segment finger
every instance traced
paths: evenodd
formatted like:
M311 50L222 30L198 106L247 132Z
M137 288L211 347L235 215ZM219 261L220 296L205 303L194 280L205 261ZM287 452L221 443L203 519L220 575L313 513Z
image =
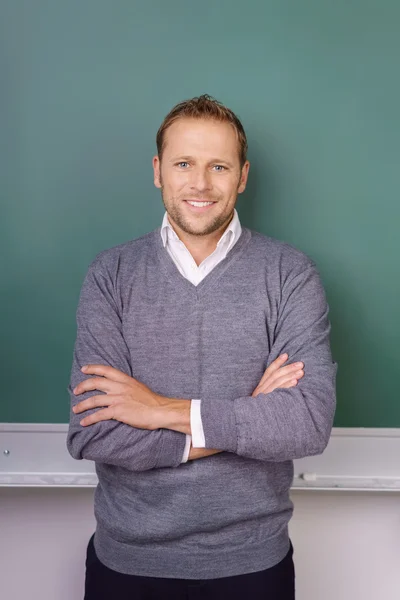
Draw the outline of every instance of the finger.
M270 386L267 388L256 388L251 396L256 397L260 394L268 394L276 390L277 389L284 389L293 387L297 384L297 380L290 380L290 381L286 383L279 386Z
M106 420L113 420L113 407L109 407L107 408L96 412L86 417L80 421L80 425L85 426L89 425Z
M292 384L288 387L292 387L296 385L298 380L304 376L304 371L301 370L294 373L289 373L285 375L281 375L278 377L274 377L270 379L262 385L258 384L257 388L265 394L272 392L278 388L287 387L285 384L289 383Z
M93 408L98 407L110 406L113 401L113 397L109 395L101 395L97 396L92 396L82 401L75 405L72 409L75 414L78 414L85 411Z
M264 383L265 380L274 372L280 368L281 368L288 358L288 355L285 353L273 361L266 369L260 382Z
M298 362L285 366L286 367L281 367L277 370L276 370L271 373L266 372L258 383L262 385L266 383L268 379L270 382L274 382L277 378L282 376L293 375L293 373L303 368L303 362Z
M277 378L273 381L268 381L264 387L269 391L267 393L275 389L280 388L285 386L285 384L290 383L296 385L299 379L300 379L304 376L304 372L300 371L299 372L290 374L288 375Z
M107 365L90 364L88 365L84 365L80 370L85 373L90 373L106 377L114 381L125 382L132 377L115 368Z
M281 368L277 371L271 376L271 379L275 379L283 377L291 377L296 376L297 373L303 374L303 363L299 362L298 363L294 363Z
M109 379L105 377L94 377L85 380L81 382L74 388L73 392L75 395L79 395L87 391L96 390L108 392L116 391L115 387L118 383Z
M288 358L288 354L284 353L276 358L269 366L266 370L274 371L278 369L286 362Z
M290 380L286 383L284 383L279 386L271 386L267 389L265 388L261 388L257 387L254 391L252 395L253 396L255 397L261 393L266 394L270 393L276 389L285 389L293 387L297 385L297 379L292 379L294 380Z
M275 382L279 384L289 380L294 380L294 379L298 380L302 378L304 375L304 371L301 369L298 370L293 372L282 373L279 377L275 378Z

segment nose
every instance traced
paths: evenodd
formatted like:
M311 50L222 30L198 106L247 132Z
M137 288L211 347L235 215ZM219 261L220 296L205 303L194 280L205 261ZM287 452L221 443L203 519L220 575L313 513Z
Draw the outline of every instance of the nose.
M211 190L212 186L211 174L209 173L207 169L198 168L193 170L191 174L190 187L192 191L194 191L200 195Z

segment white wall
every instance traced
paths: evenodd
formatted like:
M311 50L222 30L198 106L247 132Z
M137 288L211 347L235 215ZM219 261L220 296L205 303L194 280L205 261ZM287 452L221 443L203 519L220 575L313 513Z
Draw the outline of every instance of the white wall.
M302 490L291 493L295 504L295 515L291 524L291 535L295 550L297 600L400 600L400 494L372 492L323 492ZM5 488L0 488L0 598L6 600L21 600L26 597L35 600L79 600L83 599L84 565L87 542L95 527L93 512L93 489L41 488Z
M291 534L295 548L298 600L400 600L400 494L349 492L308 492L298 491L291 494L295 504L295 515L292 521Z

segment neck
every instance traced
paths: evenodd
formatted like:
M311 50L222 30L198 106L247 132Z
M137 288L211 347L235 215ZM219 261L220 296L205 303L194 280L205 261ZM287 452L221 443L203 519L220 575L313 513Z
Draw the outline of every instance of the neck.
M228 227L233 218L234 212L232 216L226 224L225 224L219 229L207 235L196 235L190 234L184 231L174 222L172 222L168 214L168 220L178 237L185 245L191 254L198 267L210 254L214 252L221 237Z

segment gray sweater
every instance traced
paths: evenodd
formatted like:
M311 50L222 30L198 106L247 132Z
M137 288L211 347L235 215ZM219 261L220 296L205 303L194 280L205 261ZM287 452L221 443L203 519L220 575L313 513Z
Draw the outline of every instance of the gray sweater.
M139 238L99 253L89 266L81 291L77 312L77 331L70 382L71 406L88 397L104 392L90 391L76 397L71 390L88 376L79 371L84 363L108 364L147 384L153 391L168 397L201 399L201 415L207 448L224 450L218 454L181 464L186 435L169 429L143 430L110 419L83 428L78 421L98 408L76 416L71 409L67 447L73 458L94 460L98 477L94 508L97 525L94 542L99 559L108 567L122 573L158 577L196 579L217 578L258 571L273 566L283 558L289 549L288 524L294 508L289 497L294 459L323 452L329 439L335 408L335 380L337 365L332 359L329 342L328 306L316 266L305 254L286 244L244 227L232 251L196 286L182 276L163 246L159 228ZM296 387L250 397L267 366L284 351L288 353L288 363L303 361L305 374Z

